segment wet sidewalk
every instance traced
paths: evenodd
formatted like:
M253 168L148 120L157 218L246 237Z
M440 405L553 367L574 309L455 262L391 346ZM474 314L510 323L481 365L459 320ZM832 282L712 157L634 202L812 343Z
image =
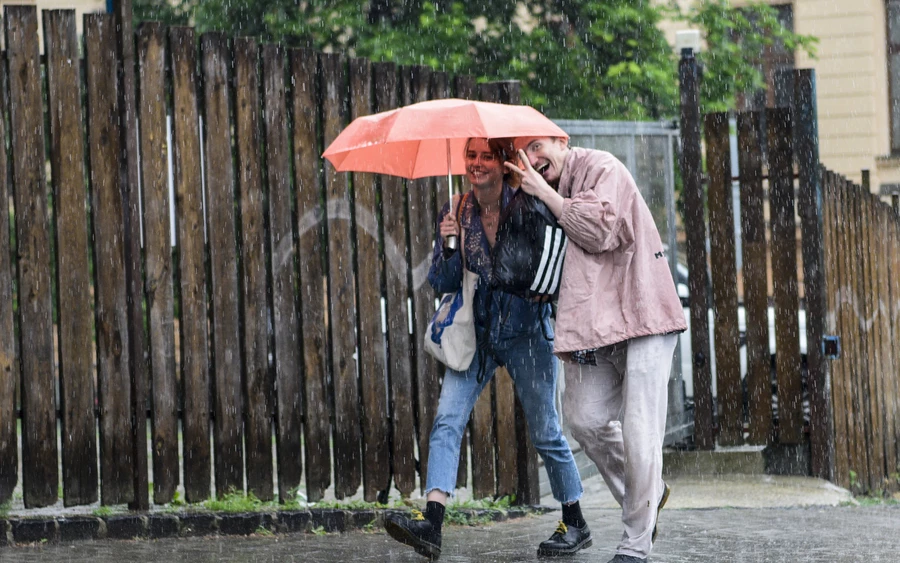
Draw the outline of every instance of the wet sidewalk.
M864 561L893 562L900 560L900 506L856 506L847 492L819 479L760 475L670 479L674 491L660 521L660 535L651 560L657 563L713 562L734 563L770 562L845 563ZM309 533L245 537L221 536L198 538L122 541L105 540L0 548L0 563L59 561L173 563L282 561L299 562L388 561L422 563L423 559L376 528L370 531L318 535ZM441 561L456 562L536 561L536 546L553 531L559 512L553 512L540 516L531 516L485 526L474 527L446 526ZM586 479L585 515L593 531L595 545L566 561L605 563L611 556L621 531L618 509L608 505L612 500L598 476Z

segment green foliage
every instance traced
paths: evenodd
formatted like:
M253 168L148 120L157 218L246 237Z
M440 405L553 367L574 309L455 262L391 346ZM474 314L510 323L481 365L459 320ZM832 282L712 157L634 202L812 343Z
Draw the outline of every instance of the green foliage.
M0 504L0 518L4 518L8 515L11 508L12 501L9 499Z
M100 506L92 511L92 514L96 517L108 517L114 514L114 509L109 506Z
M314 508L346 510L368 510L389 508L389 505L379 503L367 502L362 500L336 501L320 501L315 503Z
M670 8L674 18L682 20L703 31L707 46L697 57L705 69L701 86L701 104L706 111L723 111L733 108L736 94L757 90L765 84L761 69L754 64L753 55L757 56L773 44L782 44L787 51L794 52L801 49L814 57L817 38L793 33L783 27L777 18L777 11L771 6L760 3L751 4L738 10L733 8L727 0L704 0L694 5L687 13L678 12L677 4Z
M265 537L274 537L275 534L270 530L262 526L260 526L255 530L254 534Z
M238 513L241 512L256 512L261 511L269 506L274 506L273 503L265 503L257 498L251 492L245 495L240 492L230 492L223 495L221 499L211 499L204 502L203 507L208 510L216 512Z
M168 0L135 0L132 5L133 15L135 22L147 21L159 21L169 25L189 25L195 8L200 4L199 0L178 0L171 2Z
M315 535L320 536L327 535L328 532L325 530L324 526L319 526L311 529L310 532Z
M303 0L172 0L139 0L135 5L136 20L154 18L173 23L192 22L200 32L216 30L325 51L340 51L378 61L425 65L436 70L473 75L480 81L515 79L522 81L522 100L553 117L643 120L674 116L678 110L677 57L657 24L667 18L700 29L708 45L699 57L703 63L702 102L706 111L732 108L737 94L762 86L762 75L755 65L764 47L775 41L813 54L815 40L783 29L773 8L758 3L737 11L725 0L700 0L684 13L675 1L668 5L648 0L495 0L491 2L466 2L458 0Z
M476 500L472 499L464 501L455 501L447 506L451 508L464 509L480 509L507 510L515 503L516 495L507 495L497 499L487 498Z

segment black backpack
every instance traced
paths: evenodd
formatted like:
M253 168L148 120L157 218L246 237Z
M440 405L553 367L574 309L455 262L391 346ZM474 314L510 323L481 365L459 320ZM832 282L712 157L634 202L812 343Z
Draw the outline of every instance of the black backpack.
M491 289L504 291L525 298L548 295L553 296L558 292L563 262L568 240L563 230L550 210L542 201L519 189L501 214L492 255Z

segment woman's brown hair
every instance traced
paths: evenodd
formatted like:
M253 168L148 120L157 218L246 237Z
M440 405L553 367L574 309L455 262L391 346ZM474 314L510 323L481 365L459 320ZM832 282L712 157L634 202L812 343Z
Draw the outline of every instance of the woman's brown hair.
M498 158L502 167L504 162L517 163L517 157L512 138L487 138L489 148L494 155ZM518 175L512 172L504 171L503 180L509 185L514 188L518 188L520 183ZM464 155L468 152L470 139L467 140L464 149Z

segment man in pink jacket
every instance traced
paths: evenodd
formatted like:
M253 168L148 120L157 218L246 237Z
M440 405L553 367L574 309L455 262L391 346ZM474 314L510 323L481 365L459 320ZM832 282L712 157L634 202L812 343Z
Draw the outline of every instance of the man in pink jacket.
M640 563L647 560L655 538L658 514L668 498L669 488L662 479L662 452L667 406L667 386L677 334L687 327L656 224L630 173L620 161L607 152L569 147L567 138L516 138L521 170L508 162L506 166L521 176L521 189L543 201L554 214L569 238L560 287L554 351L565 363L564 414L576 440L596 465L622 510L624 533L611 563Z

